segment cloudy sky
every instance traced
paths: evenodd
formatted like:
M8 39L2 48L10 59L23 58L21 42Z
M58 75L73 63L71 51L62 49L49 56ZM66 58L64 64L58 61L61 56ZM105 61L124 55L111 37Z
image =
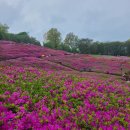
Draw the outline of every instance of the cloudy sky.
M95 40L96 41L112 41L119 40L124 41L130 38L130 0L0 0L0 22L8 24L10 28L10 32L16 33L24 31L29 32L29 34L35 37L42 42L43 38L43 34L53 27L58 28L58 29L62 34L63 39L67 33L72 32L73 32L81 38L91 38Z

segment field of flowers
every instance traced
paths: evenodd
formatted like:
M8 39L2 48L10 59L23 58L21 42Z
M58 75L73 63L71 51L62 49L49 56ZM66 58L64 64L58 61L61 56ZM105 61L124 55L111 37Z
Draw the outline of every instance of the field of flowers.
M121 57L123 56L118 57L110 56L112 57L106 56L97 56L97 57L90 55L86 55L77 54L73 55L70 55L66 56L62 55L57 57L58 56L52 57L51 57L46 58L50 61L52 61L56 63L61 63L61 64L69 67L79 71L83 69L87 69L88 68L92 70L90 71L97 72L106 73L110 74L121 75L121 67L123 72L130 70L130 58L126 57Z
M111 75L92 72L91 73L87 72L82 73L80 70L85 64L88 68L92 66L99 70L106 71L117 68L114 73L119 73L120 68L120 64L123 63L125 69L129 69L130 62L129 64L130 59L126 57L105 57L107 56L96 57L89 55L85 55L71 54L61 51L57 51L46 48L39 47L32 45L21 45L23 44L16 45L16 43L10 43L5 41L0 43L0 48L3 48L0 54L1 61L0 62L0 130L130 130L130 86L120 79L122 77ZM24 56L22 51L24 47ZM44 54L44 58L40 56ZM110 65L110 60L112 62Z

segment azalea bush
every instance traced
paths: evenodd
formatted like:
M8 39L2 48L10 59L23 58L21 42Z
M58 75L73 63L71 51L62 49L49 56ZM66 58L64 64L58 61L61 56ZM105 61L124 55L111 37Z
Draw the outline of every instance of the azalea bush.
M18 130L33 129L40 130L44 129L53 130L64 129L68 130L75 129L99 129L103 130L110 129L121 130L130 129L130 87L121 83L122 82L117 81L112 78L105 79L88 77L82 77L70 74L68 74L65 72L43 71L43 70L31 67L23 67L9 66L4 67L0 67L0 129L5 130L12 130L16 129Z
M10 41L0 41L0 49L1 47L0 56L0 60L5 60L14 59L22 57L35 57L39 58L43 55L48 56L55 56L64 55L67 53L63 51L58 51L51 49L43 47L42 47L35 45L26 44L18 43Z
M130 58L126 57L113 57L101 56L83 55L67 53L63 51L58 51L33 45L27 45L17 44L13 42L1 41L0 46L2 49L0 52L0 130L69 130L130 130L130 86L125 81L121 80L121 76L119 76L122 67L126 71L130 69ZM93 72L80 72L83 68L88 69L92 69ZM118 76L114 75L118 74Z
M62 63L62 65L72 68L76 70L81 71L83 69L89 70L88 69L88 68L92 70L91 71L95 72L111 74L117 75L121 75L123 71L124 72L130 70L130 59L129 57L125 57L119 56L121 57L116 57L110 56L112 57L106 56L95 56L89 55L73 54L75 55L70 55L66 56L62 55L60 56L50 57L46 58L50 61L57 63Z

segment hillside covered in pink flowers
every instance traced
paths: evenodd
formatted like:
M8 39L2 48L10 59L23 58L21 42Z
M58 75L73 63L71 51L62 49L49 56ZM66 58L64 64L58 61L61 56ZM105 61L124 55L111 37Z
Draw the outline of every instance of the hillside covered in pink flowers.
M56 50L51 49L34 45L11 42L12 41L0 41L0 130L130 130L130 84L125 81L121 78L122 73L126 72L130 70L130 57L120 56L116 57L112 56L102 56L83 54L77 54L69 53L64 51Z

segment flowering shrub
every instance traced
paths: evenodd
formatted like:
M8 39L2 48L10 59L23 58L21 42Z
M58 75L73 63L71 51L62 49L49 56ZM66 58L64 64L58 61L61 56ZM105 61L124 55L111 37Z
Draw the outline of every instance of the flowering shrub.
M63 66L64 65L66 66L74 69L80 71L84 69L84 70L89 71L89 69L94 72L105 73L110 74L121 75L123 71L124 72L130 70L130 58L126 57L115 57L111 56L109 59L109 56L100 56L96 57L91 55L87 55L75 54L77 55L62 56L64 55L53 57L46 58L50 61L58 63L61 62Z
M47 129L51 130L66 129L103 129L101 130L110 129L118 129L116 130L125 129L130 129L130 89L128 85L124 85L117 81L110 79L105 80L101 79L97 79L90 77L78 77L74 75L68 75L61 72L57 74L51 71L47 72L33 68L25 68L13 66L11 67L0 67L0 75L2 75L0 79L0 129L16 129L20 130L29 129Z
M17 43L13 42L5 41L0 41L0 47L2 51L0 51L0 60L17 59L15 58L26 57L41 57L42 55L49 56L53 56L64 55L67 53L63 51L58 51L47 48L34 45L26 44Z
M124 64L125 69L129 69L130 65L130 59L126 57L111 57L111 58L104 56L100 57L96 57L89 55L72 55L65 55L65 52L56 52L55 56L50 56L53 50L45 48L40 48L33 45L16 45L16 43L10 43L2 42L0 46L4 48L0 54L2 61L0 61L0 130L69 130L111 130L130 130L130 86L123 81L118 77L109 74L109 73L118 74L122 63ZM92 67L95 72L87 73L79 73L80 69L84 67ZM40 55L45 51L47 56L49 57L41 58L36 57ZM97 71L104 72L108 72L108 74L94 73ZM27 55L23 57L23 51ZM19 49L25 47L25 49L21 50ZM18 58L17 56L18 50L19 51ZM40 49L42 50L40 53ZM26 47L29 46L30 48Z

